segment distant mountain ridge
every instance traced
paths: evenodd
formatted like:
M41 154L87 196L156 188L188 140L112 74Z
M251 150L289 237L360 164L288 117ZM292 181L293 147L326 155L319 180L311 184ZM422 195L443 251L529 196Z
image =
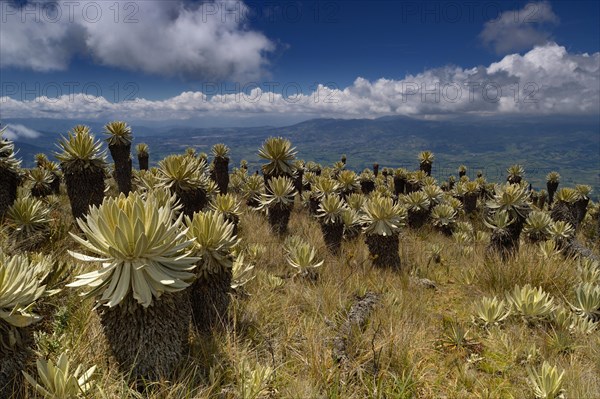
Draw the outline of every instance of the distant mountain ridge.
M514 163L520 163L525 167L527 179L538 189L545 187L545 174L556 169L563 177L563 185L588 184L593 186L596 197L600 192L600 120L596 117L566 117L558 116L509 118L493 117L469 117L428 120L399 116L389 116L376 119L313 119L283 127L274 126L215 128L168 125L155 127L150 123L132 124L136 142L146 142L150 146L151 162L155 162L167 154L184 151L186 147L192 146L208 154L212 145L221 141L231 147L232 165L238 164L241 159L247 159L251 168L256 169L261 165L256 151L268 136L283 136L290 139L299 152L299 158L331 165L345 153L348 159L348 167L359 171L377 162L383 167L400 167L417 168L417 154L423 150L432 150L436 156L433 173L440 180L454 174L461 163L469 168L469 175L474 176L476 170L481 169L491 182L504 179L506 167ZM32 166L34 154L41 151L51 155L59 136L77 124L88 124L100 139L105 122L44 119L6 119L2 124L20 124L40 132L41 136L35 139L19 138L15 141L26 166Z

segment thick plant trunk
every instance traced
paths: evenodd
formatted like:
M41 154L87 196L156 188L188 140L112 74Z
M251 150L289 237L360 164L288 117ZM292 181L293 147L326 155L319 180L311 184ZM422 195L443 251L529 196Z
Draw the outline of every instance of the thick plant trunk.
M425 163L420 163L420 170L426 173L428 175L426 176L431 176L432 165L431 163L427 163L423 162Z
M559 182L547 182L548 202L548 203L550 207L553 203L554 196L558 188L559 184Z
M573 228L577 228L577 212L574 206L562 201L557 201L555 205L552 208L551 214L551 218L555 221L562 221L570 223Z
M311 197L310 199L309 197L309 213L312 215L317 215L320 203L319 199Z
M303 183L303 176L304 172L301 168L296 171L296 175L294 179L294 185L295 189L299 195L302 195L303 189L304 188Z
M60 188L61 178L58 174L54 173L53 174L53 179L51 183L50 184L51 190L52 188L52 193L57 195L60 194Z
M491 236L490 242L487 248L487 254L495 254L499 255L502 261L506 261L510 258L514 256L518 251L518 240L514 240L510 233L506 232L498 232L494 231Z
M89 207L93 205L100 205L104 198L104 191L105 187L104 183L105 173L103 169L95 169L89 168L80 172L72 173L65 172L65 180L67 188L67 193L71 204L72 214L75 219L80 218L87 214Z
M43 198L53 193L53 191L51 187L47 186L46 187L42 186L36 186L34 185L31 189L31 195L36 198Z
M231 268L219 273L199 277L192 285L189 290L190 299L192 311L192 320L194 325L199 332L208 333L214 329L220 329L223 325L227 317L227 312L230 301L229 295L232 277Z
M19 184L18 176L14 173L5 169L0 169L0 220L3 218L8 209L13 203L16 199L17 195L17 188Z
M22 373L33 356L31 349L34 345L33 335L33 331L30 327L17 329L19 335L20 341L15 347L7 348L9 337L3 335L7 332L2 328L0 332L0 362L0 399L19 398L24 397L24 381Z
M268 209L268 217L269 223L274 232L279 235L282 236L286 234L288 230L288 225L290 217L291 211L291 207L284 206L280 205L276 205Z
M110 152L115 164L115 179L117 182L119 192L127 195L131 191L132 185L132 162L130 154L130 150L131 144L125 145L109 145Z
M425 223L428 217L430 212L427 210L413 211L415 210L409 210L408 213L408 225L412 228L418 228L422 227Z
M129 294L121 304L114 308L100 307L98 310L104 334L111 351L111 356L115 360L121 372L131 376L132 380L146 379L153 381L170 377L174 371L183 361L188 349L188 343L190 316L189 295L185 290L180 292L163 294L160 298L154 300L148 308L144 308Z
M185 191L183 190L175 190L175 194L180 201L182 205L182 212L187 216L192 217L194 212L198 212L202 211L207 204L208 200L205 192L202 188L200 188Z
M139 169L142 170L148 170L149 168L149 156L147 155L138 155L138 159Z
M574 208L576 212L576 216L575 218L577 225L581 224L581 223L584 219L587 213L587 207L589 203L589 198L584 198L577 200L574 204Z
M399 254L399 237L397 233L390 236L374 235L366 235L366 243L370 253L373 258L373 264L378 267L386 268L399 269L401 264Z
M321 228L325 243L328 249L332 254L336 255L340 253L341 245L343 237L344 227L344 223L335 223L329 224L321 223Z
M399 194L404 194L406 184L406 180L402 178L398 177L394 177L393 182L394 180L394 191L396 196L401 195Z
M363 182L360 182L362 194L368 194L375 190L375 182L373 181L362 181Z
M228 187L229 181L229 172L228 168L229 162L229 158L216 157L214 160L214 165L215 181L218 187L221 194L227 194Z
M466 213L472 213L476 211L478 195L473 193L471 194L465 194L464 197L463 201L464 207Z

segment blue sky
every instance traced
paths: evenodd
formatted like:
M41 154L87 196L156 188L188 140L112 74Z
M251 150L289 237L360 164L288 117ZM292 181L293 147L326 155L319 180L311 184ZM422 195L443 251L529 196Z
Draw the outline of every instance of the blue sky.
M33 1L0 1L0 52L0 117L34 116L104 118L128 115L136 119L163 119L192 120L203 117L235 122L248 121L281 123L321 116L352 117L375 117L394 114L428 117L447 115L506 113L597 113L599 87L600 1L524 2L520 1L448 2L386 1L258 1L198 2L182 0L133 1L109 2L79 1L69 8L65 2ZM463 87L461 101L436 101L420 96L417 89L437 84ZM474 101L466 101L469 88L464 85L474 80L483 85L492 82L493 88L504 87L498 101L488 101L477 86ZM537 102L529 104L521 98L531 94ZM236 97L234 92L245 88L248 96ZM302 92L302 97L290 102L286 97ZM230 94L216 102L212 94ZM257 85L262 89L250 97L250 90ZM520 97L515 101L515 87Z

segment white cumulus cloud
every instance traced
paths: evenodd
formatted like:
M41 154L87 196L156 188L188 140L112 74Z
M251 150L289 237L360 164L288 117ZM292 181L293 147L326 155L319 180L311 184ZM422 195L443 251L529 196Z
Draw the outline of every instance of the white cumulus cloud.
M177 76L188 79L228 79L241 80L258 78L262 74L267 63L267 54L275 48L274 44L262 33L248 29L245 23L249 10L240 0L191 2L185 0L119 1L68 1L36 0L20 8L10 1L0 1L2 20L0 26L0 67L20 67L41 71L66 70L74 56L87 56L104 65L165 76Z
M529 50L536 45L544 44L549 41L551 37L551 33L548 29L549 26L557 24L559 20L552 10L551 5L547 2L530 2L521 9L502 12L496 19L486 22L483 30L479 36L483 44L491 48L498 54L505 54L515 51Z
M199 118L206 116L234 119L255 115L279 117L304 117L372 118L389 115L403 115L434 118L442 118L447 115L533 114L538 115L563 114L576 115L581 114L596 115L600 106L600 53L571 54L564 47L554 43L548 43L523 54L511 54L490 65L468 68L449 66L432 69L397 80L383 78L373 81L358 77L349 87L333 88L321 85L312 92L286 96L284 90L268 90L258 86L247 93L234 93L211 95L198 91L190 91L162 100L139 99L115 103L103 98L83 94L65 95L58 98L39 97L32 100L22 100L6 97L0 97L3 118L20 117L47 117L85 119L165 120Z

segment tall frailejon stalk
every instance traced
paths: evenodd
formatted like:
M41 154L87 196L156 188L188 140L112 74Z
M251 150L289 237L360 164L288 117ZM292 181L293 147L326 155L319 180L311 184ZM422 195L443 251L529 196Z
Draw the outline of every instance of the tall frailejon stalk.
M343 237L344 227L343 212L349 209L342 198L335 194L329 194L321 199L317 215L320 219L320 223L325 243L330 252L335 255L339 254Z
M289 219L294 203L295 192L292 180L284 176L273 178L269 180L267 192L262 195L260 208L267 212L269 223L274 232L280 236L287 234Z
M151 379L168 378L183 359L188 345L190 310L188 293L182 291L190 285L194 278L193 270L198 259L190 255L192 240L186 238L187 229L182 226L182 215L176 218L169 201L159 201L152 192L146 193L145 199L138 192L132 192L126 197L123 193L117 198L107 198L99 207L93 206L86 217L77 221L86 238L70 235L85 251L95 256L69 251L75 259L100 265L97 270L78 276L70 287L89 287L89 291L82 295L95 298L104 335L120 370L134 379Z
M235 259L233 251L239 241L233 232L234 225L225 219L222 214L211 210L211 211L195 213L192 218L186 216L185 223L188 228L187 237L194 242L194 254L200 258L196 270L196 278L189 291L192 309L193 322L199 332L208 332L213 329L221 327L226 318L230 299L229 295L232 279L232 266Z
M27 179L32 183L31 190L31 195L38 198L42 198L47 196L53 193L52 183L54 179L53 175L48 170L44 168L39 167L30 170L27 174Z
M216 212L221 213L225 219L227 221L233 224L233 235L237 235L238 231L239 218L241 214L240 205L237 199L231 194L217 194L210 204L210 208Z
M401 265L399 254L399 232L406 218L406 210L402 207L393 203L393 199L375 196L365 203L363 207L363 212L362 221L364 225L363 230L366 236L366 242L373 260L374 266L399 269Z
M67 138L61 138L58 145L62 152L55 154L60 163L63 172L73 216L76 220L86 214L90 206L102 203L104 197L106 170L105 152L101 150L101 143L94 138L87 126L78 125L69 132Z
M46 170L51 173L52 179L50 185L52 193L58 195L60 192L60 186L62 178L62 174L59 167L57 163L49 161L41 168Z
M51 267L43 261L35 262L29 262L27 255L17 255L9 257L0 252L0 398L20 398L23 394L22 390L23 384L21 370L25 369L32 354L32 348L35 347L32 325L37 322L42 318L32 312L32 308L35 304L46 292L46 287L42 283Z
M554 171L547 174L546 179L546 186L548 194L548 204L550 208L553 203L555 194L558 188L560 181L560 174Z
M221 194L227 194L228 187L229 181L229 155L230 149L224 144L220 143L213 146L212 151L214 158L213 162L214 166L214 179L218 187Z
M3 218L7 210L17 198L17 188L20 182L21 174L20 169L21 161L15 158L14 148L14 144L12 141L8 140L3 137L4 128L0 130L0 221Z
M342 198L347 198L350 194L356 193L360 191L360 185L358 177L354 171L348 170L343 170L337 175L337 180L339 184L339 188Z
M522 166L518 164L514 164L507 168L507 181L511 184L519 184L522 180L525 172L523 167Z
M510 217L508 212L503 210L503 211L493 213L490 218L484 221L486 226L492 229L492 233L490 237L490 242L486 250L488 254L492 254L499 255L502 260L506 261L518 251L518 240L513 240L513 235L509 228L514 222Z
M172 193L176 195L183 207L182 211L187 216L192 216L194 212L202 211L208 202L206 190L207 185L205 173L206 167L206 161L190 156L176 155L170 155L159 162L159 173L160 185L170 189Z
M127 194L131 191L132 169L132 162L130 153L132 140L132 135L131 128L124 121L115 121L105 125L105 133L109 136L106 140L108 143L108 147L115 164L115 177L118 186L119 192Z
M576 185L575 189L578 193L578 199L575 201L574 206L576 213L576 225L573 227L577 228L581 223L584 219L587 213L587 208L590 200L589 196L592 190L591 186L587 185Z
M411 228L419 228L424 225L429 216L431 203L427 195L422 191L416 191L401 197L400 200L405 206L408 212L408 223Z
M148 170L149 166L149 146L144 143L140 143L136 145L136 149L138 161L139 169L142 170Z
M568 223L572 226L576 228L577 224L577 211L575 204L580 198L579 192L572 188L563 188L558 190L555 197L556 201L551 210L551 216L554 221L563 221Z
M376 177L372 171L368 169L365 169L359 176L359 181L361 188L362 193L364 194L368 194L375 190L375 177Z
M457 187L457 191L462 199L465 211L466 213L472 213L476 211L477 207L477 200L479 196L480 190L479 184L475 181L460 182Z
M507 238L502 240L504 247L502 251L504 256L513 255L518 251L519 245L519 238L526 219L530 211L529 194L527 187L523 185L506 183L505 185L496 187L496 191L492 200L488 201L486 204L491 214L506 212L506 217L502 216L494 219L496 222L501 221L507 223L502 223L502 233L506 232Z
M407 181L408 171L403 168L399 168L394 171L393 179L394 185L394 192L396 196L398 196L405 193L405 189Z
M279 137L269 137L263 144L258 153L259 157L268 161L268 163L262 166L262 171L264 176L265 186L268 191L269 189L269 182L272 178L284 176L293 179L295 174L295 168L293 163L297 153L289 140Z
M430 151L424 151L419 154L419 169L427 174L427 177L431 175L432 166L434 159L434 154Z

